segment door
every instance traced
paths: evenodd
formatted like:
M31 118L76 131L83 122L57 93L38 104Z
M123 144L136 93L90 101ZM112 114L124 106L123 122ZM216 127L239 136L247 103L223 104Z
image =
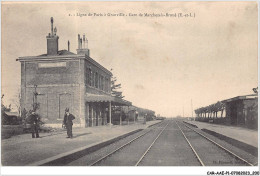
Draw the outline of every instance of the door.
M47 96L45 94L41 94L37 96L37 102L39 103L39 107L38 112L40 116L42 119L43 120L47 118L48 117L47 106Z

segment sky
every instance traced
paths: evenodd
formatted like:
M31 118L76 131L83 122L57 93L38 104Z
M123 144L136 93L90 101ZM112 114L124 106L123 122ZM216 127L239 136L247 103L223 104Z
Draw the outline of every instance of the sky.
M46 37L50 30L50 17L54 17L54 24L57 28L57 34L59 38L59 49L67 49L67 41L70 40L70 50L76 54L77 42L77 35L85 33L89 42L90 56L109 70L113 69L112 73L117 77L118 83L122 83L122 90L126 100L130 101L136 106L153 110L162 116L172 117L180 115L191 116L194 109L214 103L218 101L241 95L252 94L252 89L258 85L258 35L257 2L80 2L76 3L32 2L21 3L13 2L2 2L2 16L1 91L5 95L4 104L14 103L20 88L21 73L20 63L16 59L23 56L34 56L46 53L47 44ZM189 14L189 17L150 17L145 17L144 13L151 14ZM111 14L119 14L121 12L125 16L107 16ZM77 16L77 14L89 14L93 16ZM94 17L94 13L103 15ZM129 16L136 13L138 16Z

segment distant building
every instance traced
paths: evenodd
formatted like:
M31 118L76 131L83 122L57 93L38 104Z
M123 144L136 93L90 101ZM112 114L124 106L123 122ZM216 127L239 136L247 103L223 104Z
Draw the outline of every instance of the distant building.
M90 51L87 47L87 39L84 34L82 39L78 34L78 44L77 55L70 51L70 44L68 40L68 50L58 50L58 42L59 38L56 33L57 31L56 26L53 30L53 18L51 18L51 32L46 36L47 42L47 54L43 54L38 56L19 57L17 60L21 62L21 105L22 109L31 110L32 106L34 87L36 84L37 97L37 101L40 105L38 112L46 124L62 126L61 125L64 115L65 108L69 108L70 112L76 116L74 122L75 126L87 127L92 126L106 125L107 123L111 123L111 105L126 106L130 106L131 102L111 96L111 79L112 73L89 56Z
M14 112L4 111L2 112L1 121L2 119L1 124L4 125L18 125L19 123L18 118L19 114L18 112Z
M154 111L147 109L142 108L135 106L131 106L128 108L123 108L123 109L126 113L128 110L129 118L132 122L134 119L137 120L143 120L143 119L146 113L147 117L146 116L147 120L154 120L156 118L155 113Z

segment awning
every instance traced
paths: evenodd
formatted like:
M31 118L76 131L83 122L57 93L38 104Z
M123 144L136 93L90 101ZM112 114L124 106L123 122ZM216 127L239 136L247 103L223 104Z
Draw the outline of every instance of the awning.
M123 99L116 97L115 97L108 95L91 94L87 93L86 95L85 93L85 101L88 102L111 102L111 104L121 106L131 106L132 104L132 103Z

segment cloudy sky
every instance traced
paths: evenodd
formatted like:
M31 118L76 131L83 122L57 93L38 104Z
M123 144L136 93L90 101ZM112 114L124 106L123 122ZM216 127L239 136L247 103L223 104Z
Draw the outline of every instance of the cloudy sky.
M187 116L191 116L191 99L194 109L214 103L220 100L253 93L252 89L258 85L257 30L257 2L117 2L113 2L47 3L13 3L2 2L2 91L5 95L4 104L9 104L14 99L20 84L20 63L14 60L21 56L33 56L46 53L46 36L50 31L50 17L54 17L54 24L57 28L59 37L59 49L67 49L67 41L70 40L72 52L76 52L77 42L77 34L85 33L89 41L90 56L102 65L108 69L113 68L113 73L118 79L118 83L122 83L122 88L125 99L130 101L137 106L150 109L163 116L174 116L183 114ZM193 17L149 17L139 16L140 13L157 14L189 14ZM78 17L77 13L83 14L100 13L104 16L88 16ZM108 14L117 14L122 12L126 16L108 16ZM130 13L138 16L129 16Z

